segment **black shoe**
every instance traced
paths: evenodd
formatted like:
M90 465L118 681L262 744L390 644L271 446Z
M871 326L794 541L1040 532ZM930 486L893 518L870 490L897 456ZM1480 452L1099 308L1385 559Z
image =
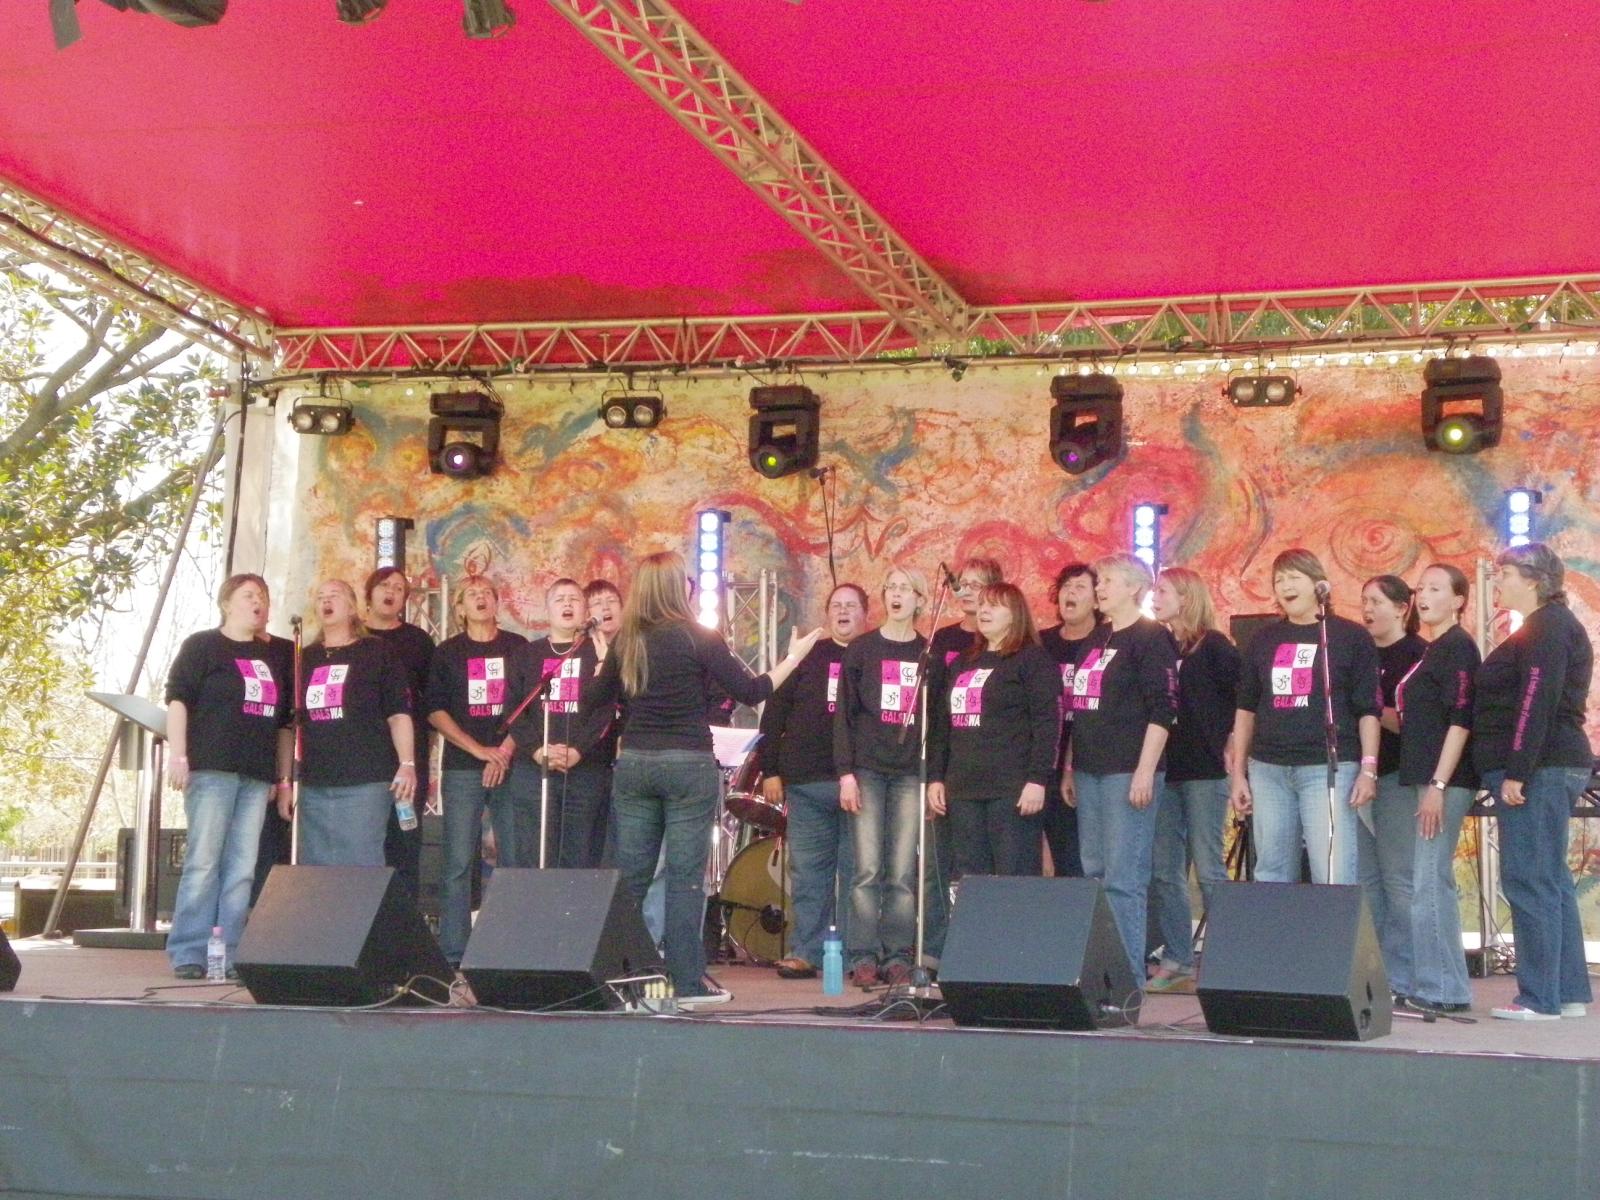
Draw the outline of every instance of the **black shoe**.
M1407 1000L1407 1006L1418 1011L1426 1013L1455 1014L1469 1012L1471 1007L1470 1003L1437 1003L1410 996Z
M177 979L184 980L203 980L206 976L206 967L200 964L189 963L179 965L174 968L174 974Z

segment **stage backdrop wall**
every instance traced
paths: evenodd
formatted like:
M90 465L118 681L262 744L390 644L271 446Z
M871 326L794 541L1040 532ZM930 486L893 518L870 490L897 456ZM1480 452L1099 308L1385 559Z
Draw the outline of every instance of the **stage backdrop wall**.
M1573 607L1600 643L1600 428L1600 361L1592 356L1503 358L1506 417L1502 445L1475 457L1428 454L1420 443L1417 365L1306 369L1301 399L1285 409L1236 410L1222 396L1220 375L1125 378L1126 457L1077 478L1063 473L1048 456L1049 377L1031 365L972 365L960 382L938 368L811 373L802 377L822 398L821 462L835 467L834 558L840 578L876 587L892 563L924 567L980 553L997 557L1049 620L1048 582L1062 564L1129 546L1132 505L1142 500L1166 503L1162 562L1191 566L1211 581L1222 614L1270 610L1270 561L1282 548L1304 544L1320 556L1331 574L1337 608L1356 617L1360 583L1374 573L1396 572L1413 581L1430 561L1451 561L1469 572L1500 545L1504 488L1527 485L1544 491L1534 530L1565 558ZM596 418L603 381L496 385L506 405L500 466L490 478L463 483L429 473L425 447L429 383L343 384L357 417L348 437L288 439L297 456L297 549L279 619L323 576L360 580L373 563L373 520L388 513L414 517L412 573L486 574L500 585L508 625L530 631L543 624L543 588L558 575L613 578L626 588L630 559L649 550L685 547L696 508L715 505L734 514L729 543L733 573L752 580L761 569L776 571L788 620L817 621L830 583L821 485L803 475L768 482L746 462L749 376L660 380L668 415L656 432L606 429ZM1585 856L1600 882L1600 856Z

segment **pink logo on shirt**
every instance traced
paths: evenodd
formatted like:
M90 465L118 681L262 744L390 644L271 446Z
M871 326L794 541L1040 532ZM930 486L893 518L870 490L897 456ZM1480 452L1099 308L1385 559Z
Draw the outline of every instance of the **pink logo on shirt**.
M244 690L243 714L270 717L275 715L278 696L278 688L268 664L262 660L235 659L235 664L242 678Z
M913 661L884 660L882 664L882 681L880 697L881 722L898 725L914 725L915 715L913 709L918 689L917 663Z
M1061 668L1062 692L1059 702L1060 713L1063 720L1068 722L1072 721L1072 701L1076 669L1076 665L1072 663L1062 663Z
M827 712L831 714L836 711L839 685L842 667L842 662L834 662L829 664L828 675L826 687L826 702Z
M497 716L504 711L506 681L504 656L470 657L467 661L467 699L469 715L474 717Z
M1303 708L1309 706L1314 680L1314 665L1318 647L1316 643L1283 643L1276 648L1271 674L1271 684L1274 708Z
M342 719L344 715L343 703L345 687L348 682L350 668L349 664L325 664L314 668L306 692L306 703L307 715L311 721L328 721Z
M542 674L550 679L547 692L547 707L551 713L576 713L579 708L581 682L582 660L575 656L565 658L553 657L544 659Z
M1077 711L1097 711L1103 696L1103 679L1105 671L1118 653L1116 649L1096 648L1089 651L1083 662L1076 670L1073 682L1072 707Z
M981 726L982 701L984 684L993 671L989 668L966 670L959 674L950 694L951 725L958 728L974 728Z

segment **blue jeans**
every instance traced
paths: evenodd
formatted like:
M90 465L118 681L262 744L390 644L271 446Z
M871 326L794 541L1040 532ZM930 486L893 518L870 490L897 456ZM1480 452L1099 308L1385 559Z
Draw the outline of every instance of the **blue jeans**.
M299 797L299 863L303 865L385 866L384 849L386 829L393 802L388 783L380 781L355 785L335 786L301 785Z
M1452 787L1445 790L1441 830L1433 839L1414 838L1412 913L1412 996L1433 1004L1470 1003L1472 997L1462 939L1458 890L1455 875L1455 854L1462 825L1474 798L1473 788ZM1410 789L1419 804L1423 788Z
M504 781L496 788L484 788L481 767L444 770L441 776L441 798L443 810L443 861L440 886L440 948L449 962L460 963L471 931L471 883L473 862L482 855L482 825L484 810L488 810L496 844L496 866L523 867L537 866L537 814L533 795L539 770L529 761L519 758Z
M204 965L211 928L221 925L230 963L248 912L259 839L271 785L236 773L203 770L192 773L183 794L187 825L185 857L165 949L173 966Z
M1253 798L1253 837L1257 860L1253 878L1261 882L1301 882L1300 857L1302 838L1309 858L1313 883L1358 883L1356 836L1357 817L1347 802L1359 769L1356 763L1342 762L1337 765L1333 817L1333 871L1329 878L1329 804L1326 765L1284 766L1249 760L1248 778Z
M856 771L861 809L851 820L855 863L851 883L847 954L849 963L911 963L915 941L918 825L921 818L918 776L912 775L888 776L860 768ZM934 859L931 844L934 834L929 830L930 860Z
M1100 775L1077 772L1076 783L1080 850L1085 877L1101 880L1136 980L1143 982L1148 894L1152 876L1153 843L1163 787L1163 773L1155 774L1153 803L1141 810L1129 804L1132 773Z
M552 805L560 797L559 853L553 864L565 868L598 868L615 853L614 835L611 831L611 769L610 765L590 766L582 764L567 772L555 772L550 779Z
M1226 779L1165 782L1157 811L1149 898L1163 949L1162 966L1177 969L1194 968L1193 929L1188 880L1191 859L1207 906L1215 883L1227 879L1222 847L1228 812L1229 785Z
M838 927L843 941L848 927L843 915L841 880L846 888L853 873L853 849L850 824L839 804L839 784L835 781L819 781L785 786L788 847L794 927L790 953L814 966L822 966L822 943L830 924Z
M1400 995L1415 996L1412 935L1413 917L1413 886L1416 852L1416 789L1400 785L1397 771L1380 776L1374 801L1357 812L1358 875L1372 916L1391 990Z
M720 770L710 752L683 750L622 750L613 770L613 800L618 836L618 865L631 902L641 909L661 851L665 849L667 868L664 943L668 971L679 995L703 994L706 964L703 933L706 901L704 879L721 784Z
M1542 1013L1559 1013L1562 1003L1588 1003L1592 998L1582 931L1576 907L1576 890L1567 859L1571 805L1591 776L1587 769L1552 767L1537 770L1524 785L1525 804L1514 807L1497 805L1502 886L1511 909L1519 990L1515 1003ZM1505 772L1486 773L1483 785L1499 799Z

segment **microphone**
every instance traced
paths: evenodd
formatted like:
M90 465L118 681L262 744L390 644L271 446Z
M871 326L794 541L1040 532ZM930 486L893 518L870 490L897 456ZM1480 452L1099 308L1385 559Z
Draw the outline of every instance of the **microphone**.
M941 561L939 567L945 586L952 592L960 592L960 583L956 576L951 571L945 563Z
M817 480L823 479L836 469L830 464L829 466L814 467L809 469L807 473L810 478Z
M590 633L599 628L600 622L598 618L590 617L581 628L584 633Z
M1314 587L1314 594L1319 603L1326 603L1329 599L1331 595L1331 585L1327 580L1317 581Z
M302 617L298 613L290 616L290 625L293 630L297 632L301 630L302 626Z

